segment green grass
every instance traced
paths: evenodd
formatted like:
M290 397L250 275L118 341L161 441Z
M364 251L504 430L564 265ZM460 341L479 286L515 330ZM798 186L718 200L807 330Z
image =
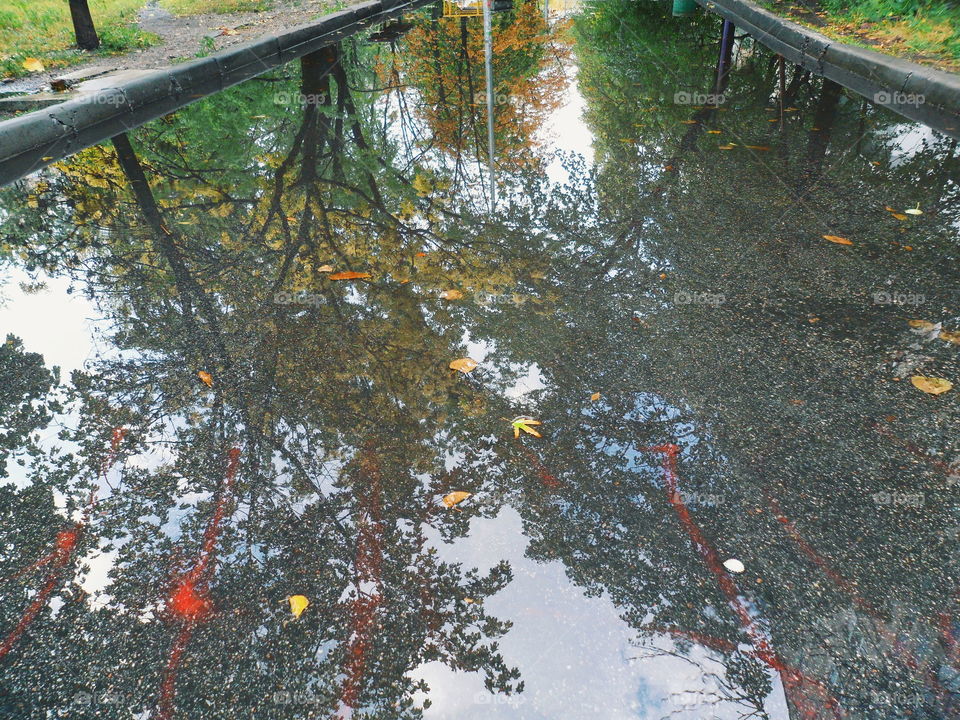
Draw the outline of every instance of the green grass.
M208 13L225 13L260 11L270 8L271 0L160 0L161 7L176 15L186 15Z
M884 52L952 69L960 68L960 4L941 0L819 0L819 5L827 13L823 19L827 22L826 33L840 39L857 40L856 44L863 45ZM778 9L782 12L783 3Z
M157 41L156 36L140 31L134 26L137 10L144 5L144 0L90 0L91 13L102 42L101 49L91 54L76 49L69 9L67 0L4 0L0 8L0 67L0 77L12 76L16 77L29 74L23 67L23 60L31 57L40 59L47 68L63 67L80 61L94 54L111 54L148 46Z
M18 77L30 74L23 66L24 59L35 58L41 60L47 69L65 67L96 55L112 55L156 44L160 40L156 35L139 30L136 26L137 11L146 4L146 0L89 0L90 9L101 40L101 48L93 53L76 50L68 0L0 0L0 77ZM262 10L271 6L273 0L161 0L160 5L176 15L207 13L225 13Z

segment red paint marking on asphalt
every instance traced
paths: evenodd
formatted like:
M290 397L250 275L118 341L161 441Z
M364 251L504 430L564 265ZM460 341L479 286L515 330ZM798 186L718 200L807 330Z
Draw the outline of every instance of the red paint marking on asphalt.
M705 538L682 499L678 489L677 459L680 449L675 443L640 449L662 453L664 457L663 466L667 496L698 553L714 576L730 607L737 618L741 627L751 640L756 657L778 672L786 686L796 691L793 698L804 718L816 718L819 714L809 702L806 696L808 688L813 690L817 700L827 703L835 718L843 718L844 714L837 701L822 682L807 676L798 669L791 667L781 659L757 626L743 602L738 588L730 575L723 566L714 548Z
M196 626L212 614L213 608L209 595L210 567L215 558L216 547L227 505L232 496L235 477L239 466L240 448L231 448L228 452L228 461L224 479L216 506L204 532L204 540L198 557L192 569L175 583L166 603L168 615L181 623L180 630L171 648L164 671L157 708L158 720L170 720L175 712L176 680L185 650Z
M354 571L354 581L356 596L351 605L350 635L347 646L343 685L341 689L339 705L335 713L334 718L349 718L358 706L367 664L367 655L372 645L377 613L382 603L383 530L381 496L381 474L379 462L373 449L369 446L363 450L360 460L361 477L370 479L368 485L359 492L360 510L357 522L359 533L355 554ZM373 583L376 588L369 594L361 587L361 583Z
M556 478L547 468L538 457L536 453L528 448L521 445L521 449L527 457L533 466L541 480L544 486L554 489L562 486L564 484Z
M17 624L0 645L0 661L7 655L34 621L61 581L61 572L70 562L79 540L89 521L90 516L97 502L98 484L91 491L81 520L68 529L60 531L55 538L53 550L35 562L5 579L5 581L19 578L45 566L50 565L50 570L42 588L24 612ZM112 432L110 450L100 467L99 474L101 481L105 483L107 473L115 462L119 446L127 431L122 428L114 428Z

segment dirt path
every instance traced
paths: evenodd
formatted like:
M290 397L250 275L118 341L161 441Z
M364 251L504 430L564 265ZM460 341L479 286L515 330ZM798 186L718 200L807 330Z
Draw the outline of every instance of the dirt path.
M138 12L139 28L160 36L161 42L153 47L111 57L93 56L91 60L74 65L20 78L0 86L0 92L33 92L49 90L49 83L55 78L81 70L94 74L127 69L147 69L165 66L180 60L193 58L199 54L217 50L267 34L308 22L334 10L335 0L276 0L273 7L267 11L224 14L205 14L177 17L159 7L156 0L151 0ZM212 47L203 39L208 38L214 43Z

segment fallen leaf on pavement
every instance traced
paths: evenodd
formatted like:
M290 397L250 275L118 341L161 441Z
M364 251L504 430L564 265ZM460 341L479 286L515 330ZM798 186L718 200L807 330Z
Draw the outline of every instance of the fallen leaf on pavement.
M198 371L197 375L202 382L209 387L213 388L213 380L212 375L208 372L202 370Z
M368 278L372 277L370 273L355 271L344 271L342 272L333 273L328 276L330 280L347 280Z
M308 606L309 602L308 598L302 595L293 595L288 598L290 609L295 618L299 618Z
M934 395L939 395L952 389L953 385L950 381L943 379L916 375L911 377L911 383L918 389L926 393Z
M455 371L459 371L466 374L474 370L479 365L476 361L468 357L454 360L449 363L449 368Z
M823 235L822 237L827 240L834 243L845 245L853 245L853 242L843 237L832 235Z
M452 508L468 498L473 494L465 491L455 491L444 496L442 500L447 508Z
M521 430L536 437L542 437L541 434L531 427L530 426L543 424L541 422L532 418L525 416L518 416L511 421L514 431L515 438L519 438Z

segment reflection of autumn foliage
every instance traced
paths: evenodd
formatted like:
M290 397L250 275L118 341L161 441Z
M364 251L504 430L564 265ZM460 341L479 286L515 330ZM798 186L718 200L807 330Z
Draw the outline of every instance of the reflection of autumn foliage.
M421 96L420 113L433 132L435 145L452 154L474 154L485 145L486 114L483 35L480 18L444 18L417 26L408 36L406 52L396 61L403 63L404 83L414 86ZM538 143L535 134L547 116L559 107L567 81L562 61L569 56L570 49L564 38L566 25L559 23L548 29L534 3L518 3L511 14L495 16L493 32L493 62L495 105L495 128L500 162L508 160L528 164L533 160L529 151Z

